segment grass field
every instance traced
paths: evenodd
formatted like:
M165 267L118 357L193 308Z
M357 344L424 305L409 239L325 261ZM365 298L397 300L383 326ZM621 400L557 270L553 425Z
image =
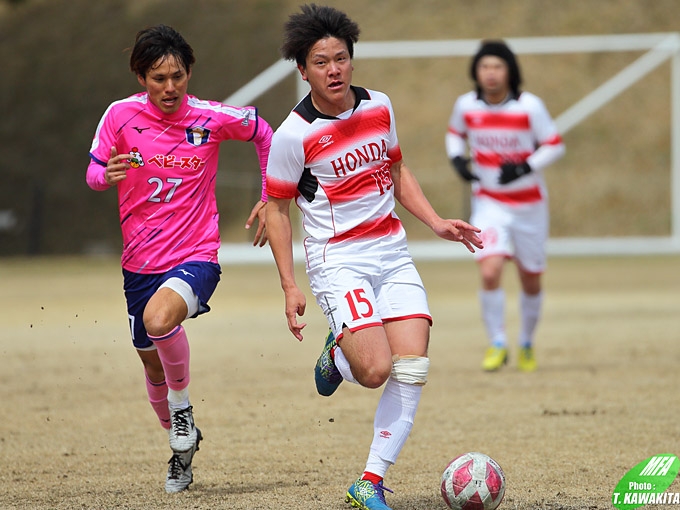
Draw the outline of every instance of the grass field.
M163 488L170 448L145 397L142 369L129 341L119 265L116 259L68 258L32 259L3 259L0 265L0 306L3 318L0 341L3 418L0 422L0 508L40 509L167 508L218 509L343 509L345 491L363 468L372 434L372 419L379 393L345 383L331 399L315 395L312 371L326 327L321 313L309 296L305 342L299 343L286 331L282 296L274 266L226 266L209 314L185 324L192 347L192 403L205 439L194 460L195 481L188 492L167 496ZM478 366L485 346L477 301L477 270L469 260L417 264L425 281L434 318L430 352L432 366L413 432L396 465L389 472L385 484L396 492L387 499L394 510L446 509L438 491L440 475L450 458L472 449L492 455L506 471L508 489L501 509L611 509L611 490L629 469L654 453L679 453L680 437L680 257L552 258L545 278L546 302L537 342L538 372L531 374L518 373L513 362L497 374L482 373ZM507 272L509 333L517 331L516 277ZM670 490L680 493L677 479Z

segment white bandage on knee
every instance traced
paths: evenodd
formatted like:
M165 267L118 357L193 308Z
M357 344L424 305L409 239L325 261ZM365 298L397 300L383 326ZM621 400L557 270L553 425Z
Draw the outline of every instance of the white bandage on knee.
M186 318L191 318L197 313L199 306L199 300L192 288L188 283L180 278L175 277L171 277L158 288L166 287L171 289L181 296L187 305L188 312Z
M428 357L412 356L408 356L400 357L395 354L393 361L393 365L391 377L400 382L413 385L425 385L427 381L427 376L429 371L430 361Z

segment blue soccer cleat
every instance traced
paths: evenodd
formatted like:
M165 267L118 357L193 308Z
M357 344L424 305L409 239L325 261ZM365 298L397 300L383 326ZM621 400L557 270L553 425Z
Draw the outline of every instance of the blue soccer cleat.
M329 396L333 394L343 380L343 378L336 366L330 351L338 345L332 331L329 331L325 341L325 345L321 354L317 361L315 368L315 380L317 391L321 396Z
M383 480L375 484L368 480L358 479L348 490L346 496L346 503L350 503L352 507L362 510L392 510L386 503L383 491L394 492L383 486Z

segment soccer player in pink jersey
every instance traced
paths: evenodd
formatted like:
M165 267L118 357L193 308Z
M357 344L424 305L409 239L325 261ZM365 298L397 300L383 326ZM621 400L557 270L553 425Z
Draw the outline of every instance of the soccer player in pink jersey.
M442 238L463 243L470 251L483 247L476 228L460 220L442 219L434 210L402 159L391 102L386 94L352 85L353 44L358 40L359 27L342 12L332 8L308 4L290 17L284 27L283 58L295 61L302 78L309 83L311 90L297 105L274 134L267 171L268 201L266 216L269 241L276 262L285 298L285 313L291 333L300 341L305 324L297 321L306 311L305 296L295 281L289 208L293 199L303 214L307 272L314 297L326 316L331 329L314 373L319 394L328 396L336 390L343 379L370 388L385 386L375 413L373 439L363 474L347 489L346 500L356 508L375 510L390 510L385 501L383 479L389 467L394 464L409 435L429 369L428 347L431 318L422 282L408 251L404 229L394 210L395 199Z
M484 250L475 254L481 278L480 300L483 320L489 341L482 364L484 371L495 371L507 363L508 351L505 323L505 294L501 284L503 267L506 259L513 259L521 282L518 369L528 372L535 370L537 365L533 346L535 330L539 320L543 299L541 276L546 267L546 246L549 228L548 194L542 170L563 156L565 149L561 136L542 101L536 95L520 90L521 74L515 55L503 41L484 41L472 60L470 71L476 89L457 98L451 115L445 141L447 153L457 173L472 186L471 222L481 228Z
M246 229L259 219L253 245L265 245L266 166L273 130L254 107L235 107L199 99L186 93L195 60L191 47L179 33L170 27L159 25L138 32L130 58L130 68L145 91L114 102L107 108L96 130L90 152L91 161L85 178L92 189L102 191L116 186L123 241L122 262L124 289L133 344L144 366L148 397L162 427L167 429L172 453L166 479L166 492L173 493L186 489L193 481L191 464L203 435L195 425L188 392L190 348L182 322L209 311L208 301L220 279L221 270L217 260L220 243L215 187L220 143L227 140L252 141L258 154L262 179L262 195L246 222Z

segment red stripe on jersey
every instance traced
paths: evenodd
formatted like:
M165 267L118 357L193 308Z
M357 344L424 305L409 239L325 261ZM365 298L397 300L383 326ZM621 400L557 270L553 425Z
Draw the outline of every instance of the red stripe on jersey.
M489 112L478 110L466 112L464 118L469 129L495 129L518 130L530 130L530 123L528 114L524 112Z
M459 132L451 126L450 127L449 125L448 130L450 133L466 139L467 137L467 133L461 133Z
M501 164L507 161L513 162L517 161L524 162L531 154L531 152L510 152L501 154L490 152L489 153L483 152L476 152L474 156L475 161L479 166L494 167L500 167Z
M530 188L521 190L504 192L494 190L490 190L485 188L481 188L475 192L475 196L486 196L492 198L497 201L512 205L514 204L531 203L539 201L543 198L540 188L535 186Z
M337 243L346 241L350 239L365 239L391 236L397 233L403 228L400 220L390 215L371 222L365 222L360 224L344 233L330 239L329 243Z
M306 137L303 143L307 166L320 159L335 159L349 152L353 154L365 153L365 147L354 147L355 143L374 139L378 135L386 135L390 129L390 118L389 109L385 105L367 110L358 110L349 118L340 122L329 122L324 124L322 129L315 131Z
M330 202L336 204L339 202L349 202L375 192L379 190L379 188L375 171L365 171L343 179L339 179L331 185L327 185L323 187L324 191ZM391 186L392 182L386 183L381 180L380 184L383 186ZM383 167L388 165L385 163L379 162ZM386 174L389 175L389 169Z
M290 182L273 177L267 176L267 194L275 198L286 199L291 199L297 196L297 183Z
M398 162L402 160L403 156L399 145L396 146L390 149L388 149L388 157L390 158L391 162Z
M542 144L547 145L558 145L563 143L562 137L558 134L554 134L556 135L549 139L542 143Z

